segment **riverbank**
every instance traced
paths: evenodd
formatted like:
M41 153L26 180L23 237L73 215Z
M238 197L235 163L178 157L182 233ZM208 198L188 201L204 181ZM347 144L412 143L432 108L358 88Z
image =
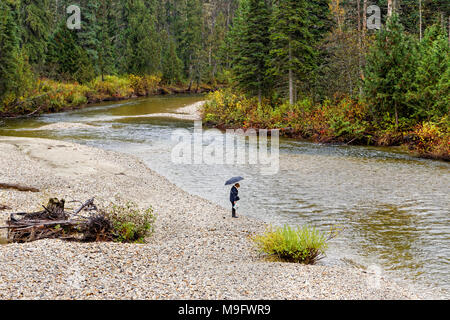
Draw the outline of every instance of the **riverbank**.
M139 160L131 156L60 141L36 139L0 137L0 165L2 169L2 183L14 183L31 186L41 191L36 193L13 190L0 190L0 204L10 207L12 211L33 210L51 196L68 200L95 197L99 203L107 203L115 197L134 201L143 207L152 205L157 215L156 231L146 244L82 243L47 240L24 244L0 245L0 299L415 299L442 298L439 294L422 291L381 276L378 289L373 287L374 275L368 271L351 267L309 266L285 263L266 262L257 252L248 237L265 229L265 223L242 216L232 220L230 212L204 199L188 194L148 168ZM0 211L0 216L6 217L5 211Z
M395 146L401 146L412 154L419 157L439 160L450 161L450 125L448 114L438 115L431 119L420 121L412 117L396 119L387 113L382 120L374 116L367 102L346 97L339 98L333 101L327 100L321 103L315 103L307 98L298 102L294 105L280 101L263 100L260 104L257 98L250 98L227 89L214 92L207 96L208 101L203 109L203 117L206 125L223 129L231 128L258 129L279 129L282 136L295 139L306 140L317 143L333 143L349 145L376 146L386 147Z
M48 79L39 79L32 90L25 96L16 101L0 101L0 118L8 118L36 116L40 114L61 112L75 109L79 109L99 102L128 100L137 98L161 95L184 94L198 94L211 92L219 88L205 84L201 84L191 87L186 84L170 85L162 83L160 76L150 75L144 76L128 75L126 76L106 76L104 79L98 78L86 84L70 83L60 82Z

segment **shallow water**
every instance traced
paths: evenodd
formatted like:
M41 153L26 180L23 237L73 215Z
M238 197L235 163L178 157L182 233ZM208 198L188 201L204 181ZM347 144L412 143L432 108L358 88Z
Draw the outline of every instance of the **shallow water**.
M414 158L398 149L391 148L321 145L291 140L280 140L280 170L277 175L263 176L259 167L252 165L178 165L171 162L171 152L175 143L171 139L174 130L182 128L193 132L193 122L167 118L135 117L148 114L173 112L179 108L201 100L201 95L140 99L122 103L107 103L76 111L47 115L32 119L8 120L0 124L0 135L6 135L47 138L71 141L132 154L144 160L150 168L165 176L171 181L187 191L208 199L229 209L228 195L229 189L223 185L225 180L233 176L240 175L245 177L240 191L241 203L238 213L278 225L287 224L296 225L310 224L324 231L333 226L341 226L343 230L338 237L332 241L325 264L343 264L349 261L366 267L377 266L384 272L400 279L412 280L421 285L449 290L450 228L450 164L443 162ZM37 130L41 126L58 122L85 123L93 126L63 130Z

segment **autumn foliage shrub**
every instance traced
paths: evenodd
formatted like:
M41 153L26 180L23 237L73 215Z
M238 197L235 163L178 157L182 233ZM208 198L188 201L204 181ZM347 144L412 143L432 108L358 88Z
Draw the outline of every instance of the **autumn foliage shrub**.
M246 120L249 111L256 107L254 99L248 99L244 96L234 93L228 89L218 91L208 94L207 100L202 111L204 120L208 124L220 127L244 127Z
M120 100L130 98L134 96L147 96L156 93L158 85L162 79L157 75L151 75L139 76L131 75L129 76L105 76L103 80L99 77L85 84L80 84L76 82L61 82L43 78L36 81L33 87L34 89L29 91L26 96L21 97L16 101L6 101L6 98L0 105L0 116L34 113L57 112L69 108L79 107L89 103L113 100Z
M82 105L88 102L87 96L91 90L90 88L85 85L81 85L77 83L63 83L50 80L42 80L43 90L41 91L49 93L42 97L41 105L45 105L49 111L57 111L65 107L74 107Z
M133 90L135 95L140 96L147 96L156 92L158 84L162 81L160 76L152 75L139 76L135 75L129 75L128 78L130 82L130 85Z
M251 98L239 94L233 93L229 90L222 90L209 94L208 101L204 106L203 113L206 124L222 127L227 127L280 129L282 133L309 138L322 142L360 140L364 138L369 125L366 105L362 103L349 98L343 98L336 102L326 101L321 104L315 104L309 99L300 100L294 106L287 103L276 106L272 106L268 100L264 100L260 104L257 98Z
M416 126L413 132L414 138L412 149L420 155L420 156L430 158L437 158L446 160L450 160L450 124L447 115L438 122L425 122Z
M99 77L92 81L89 85L93 90L93 96L90 98L95 101L100 101L108 99L123 99L128 98L132 96L134 92L130 80L126 77L110 76L106 76L103 80Z

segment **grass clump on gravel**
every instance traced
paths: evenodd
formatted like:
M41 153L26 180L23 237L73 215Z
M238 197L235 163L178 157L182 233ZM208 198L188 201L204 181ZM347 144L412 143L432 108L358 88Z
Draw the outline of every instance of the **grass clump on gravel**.
M104 215L112 224L115 241L120 242L143 243L145 242L145 238L151 235L154 231L154 226L156 219L152 208L150 207L142 211L138 206L138 205L132 202L128 202L119 204L111 203L104 211Z
M325 256L325 252L328 247L328 242L337 235L336 231L331 230L329 235L323 233L312 227L306 226L294 228L287 225L281 227L269 227L264 234L255 236L252 239L261 252L277 258L282 261L306 264L314 264Z

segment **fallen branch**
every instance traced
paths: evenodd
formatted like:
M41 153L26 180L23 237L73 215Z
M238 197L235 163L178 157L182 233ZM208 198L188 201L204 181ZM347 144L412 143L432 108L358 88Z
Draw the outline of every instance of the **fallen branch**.
M74 215L76 215L82 211L83 209L88 208L90 209L88 210L97 210L96 206L94 204L94 198L92 198L88 200L83 204L82 204L80 208L74 211Z
M37 227L43 227L48 226L46 227L57 226L74 226L83 224L86 221L74 220L67 220L51 221L51 222L44 220L37 220L35 221L27 221L27 223L20 223L20 221L17 222L12 225L0 227L0 229L4 229L17 230L30 228Z
M349 145L357 139L357 137L354 138L345 144L348 145Z
M0 189L12 189L20 191L31 192L39 192L39 189L32 187L20 185L18 184L14 184L0 183Z

